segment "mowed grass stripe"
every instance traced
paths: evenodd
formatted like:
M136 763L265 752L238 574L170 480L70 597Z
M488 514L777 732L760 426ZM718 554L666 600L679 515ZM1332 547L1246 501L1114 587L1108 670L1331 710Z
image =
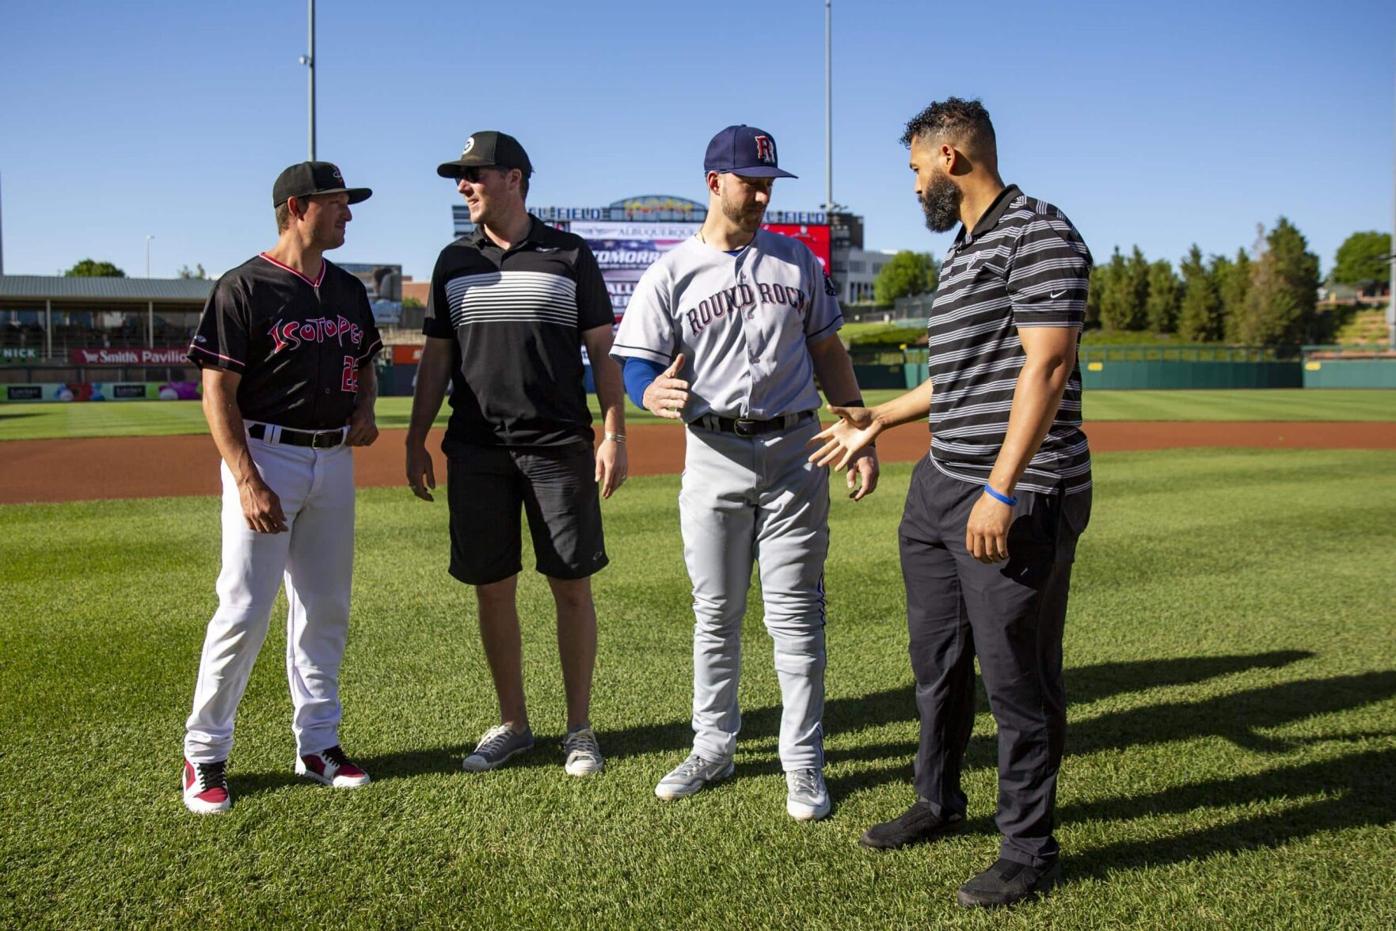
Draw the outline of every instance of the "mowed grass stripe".
M1391 567L1396 565L1396 455L1379 452L1189 451L1098 456L1095 516L1080 546L1066 646L1072 723L1059 801L1069 884L1043 904L998 916L959 912L952 890L994 857L994 724L982 711L967 759L970 831L943 844L876 855L857 847L859 832L906 806L916 734L894 533L911 467L889 465L879 493L855 506L835 490L829 588L828 775L837 806L827 823L798 826L785 815L777 754L778 694L755 587L744 635L743 728L736 780L677 804L653 799L653 782L684 754L690 738L691 613L677 526L675 477L635 478L605 506L612 565L594 581L602 622L594 716L610 766L589 782L561 773L562 692L546 584L530 571L520 581L530 707L540 749L499 773L465 776L459 759L496 714L468 590L445 576L445 510L389 488L360 491L354 625L344 671L345 744L376 776L361 792L330 792L293 779L280 606L241 711L231 773L238 804L226 818L198 819L184 813L176 791L180 740L217 567L217 506L213 498L0 507L0 713L3 717L0 926L275 926L323 921L376 927L533 926L592 927L1388 927L1393 925L1390 786L1396 782L1396 630Z
M1085 395L1085 414L1088 421L1396 421L1396 390L1323 390L1275 389L1271 390L1125 391L1088 391ZM202 434L208 431L198 402L135 401L131 402L0 404L0 440L67 438L109 436L148 436ZM377 418L380 429L406 428L410 420L411 398L385 397L377 402ZM657 423L661 420L627 402L627 418L629 423ZM900 393L892 390L869 390L864 395L869 404L880 403ZM587 397L594 415L599 418L599 408L594 394ZM444 425L450 409L445 404L437 422Z

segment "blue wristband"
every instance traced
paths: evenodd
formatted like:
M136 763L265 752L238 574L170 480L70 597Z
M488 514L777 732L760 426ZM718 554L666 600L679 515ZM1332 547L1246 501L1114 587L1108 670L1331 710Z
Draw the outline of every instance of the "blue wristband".
M987 484L984 485L984 492L994 499L1002 503L1011 507L1017 505L1019 499L1015 496L1002 495Z

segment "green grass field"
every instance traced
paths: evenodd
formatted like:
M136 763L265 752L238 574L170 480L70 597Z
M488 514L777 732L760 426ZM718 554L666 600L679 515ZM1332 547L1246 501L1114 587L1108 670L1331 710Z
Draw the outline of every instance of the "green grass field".
M217 501L207 498L0 507L0 859L0 928L142 927L1047 928L1389 928L1395 926L1396 616L1394 605L1396 455L1382 452L1185 451L1099 455L1094 518L1080 548L1066 642L1071 728L1058 801L1067 884L1047 901L997 916L961 912L953 889L995 857L993 721L981 713L967 763L970 831L938 845L875 855L856 845L861 830L910 803L910 760L916 737L894 532L910 468L889 465L880 492L857 506L835 494L829 589L828 772L836 807L827 822L800 825L787 818L776 752L778 692L756 598L746 632L745 721L736 779L677 804L654 799L653 783L686 752L691 622L672 477L635 478L605 507L612 565L595 579L602 627L594 716L610 766L599 778L575 781L561 772L562 693L546 585L527 572L520 587L536 752L493 774L464 775L460 758L496 713L467 590L444 574L446 511L391 488L361 491L353 630L343 674L344 742L376 779L352 793L298 783L293 775L282 622L276 617L242 708L230 773L237 804L227 817L188 816L177 793L180 746L204 626L215 605Z
M1204 390L1186 391L1095 391L1086 393L1087 420L1234 421L1267 420L1290 421L1396 421L1396 390L1327 390L1277 389L1245 391ZM199 403L192 402L137 401L139 402L0 404L0 440L108 436L143 436L193 434L207 432ZM379 399L377 410L380 428L406 428L410 415L411 398L391 397ZM656 423L659 419L627 403L627 416L630 423ZM875 389L866 393L868 404L881 403L900 392ZM450 408L444 405L438 422L444 423ZM594 395L590 396L593 412L598 412Z

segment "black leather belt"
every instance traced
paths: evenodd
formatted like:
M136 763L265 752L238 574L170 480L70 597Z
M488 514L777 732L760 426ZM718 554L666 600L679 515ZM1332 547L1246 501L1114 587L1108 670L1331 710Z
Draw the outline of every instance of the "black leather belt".
M255 423L248 426L248 435L253 438L286 445L314 448L332 448L340 445L344 440L344 430L308 431L282 427L277 428L275 439L267 439L269 424Z
M752 437L789 429L797 425L814 419L815 415L813 411L804 411L767 420L757 420L723 417L713 414L707 414L693 421L692 425L710 430L734 434L743 437Z

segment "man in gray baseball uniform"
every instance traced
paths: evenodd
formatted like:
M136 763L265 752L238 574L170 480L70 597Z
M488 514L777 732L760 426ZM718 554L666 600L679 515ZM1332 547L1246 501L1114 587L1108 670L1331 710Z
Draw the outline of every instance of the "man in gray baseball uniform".
M687 422L686 460L680 496L681 527L696 616L694 639L693 751L655 787L660 799L681 799L732 773L739 724L740 633L753 561L757 563L783 705L778 750L787 780L787 812L800 821L827 816L831 803L823 777L822 720L825 666L823 569L828 547L828 472L807 462L806 445L818 430L816 374L830 403L860 396L852 365L836 332L843 323L834 288L811 251L799 241L760 229L775 178L794 176L778 167L774 137L749 125L723 128L709 143L704 164L710 205L701 231L650 267L636 286L611 351L622 363L631 400L659 416ZM874 491L879 473L876 454L870 449L847 464L847 484L855 501Z

